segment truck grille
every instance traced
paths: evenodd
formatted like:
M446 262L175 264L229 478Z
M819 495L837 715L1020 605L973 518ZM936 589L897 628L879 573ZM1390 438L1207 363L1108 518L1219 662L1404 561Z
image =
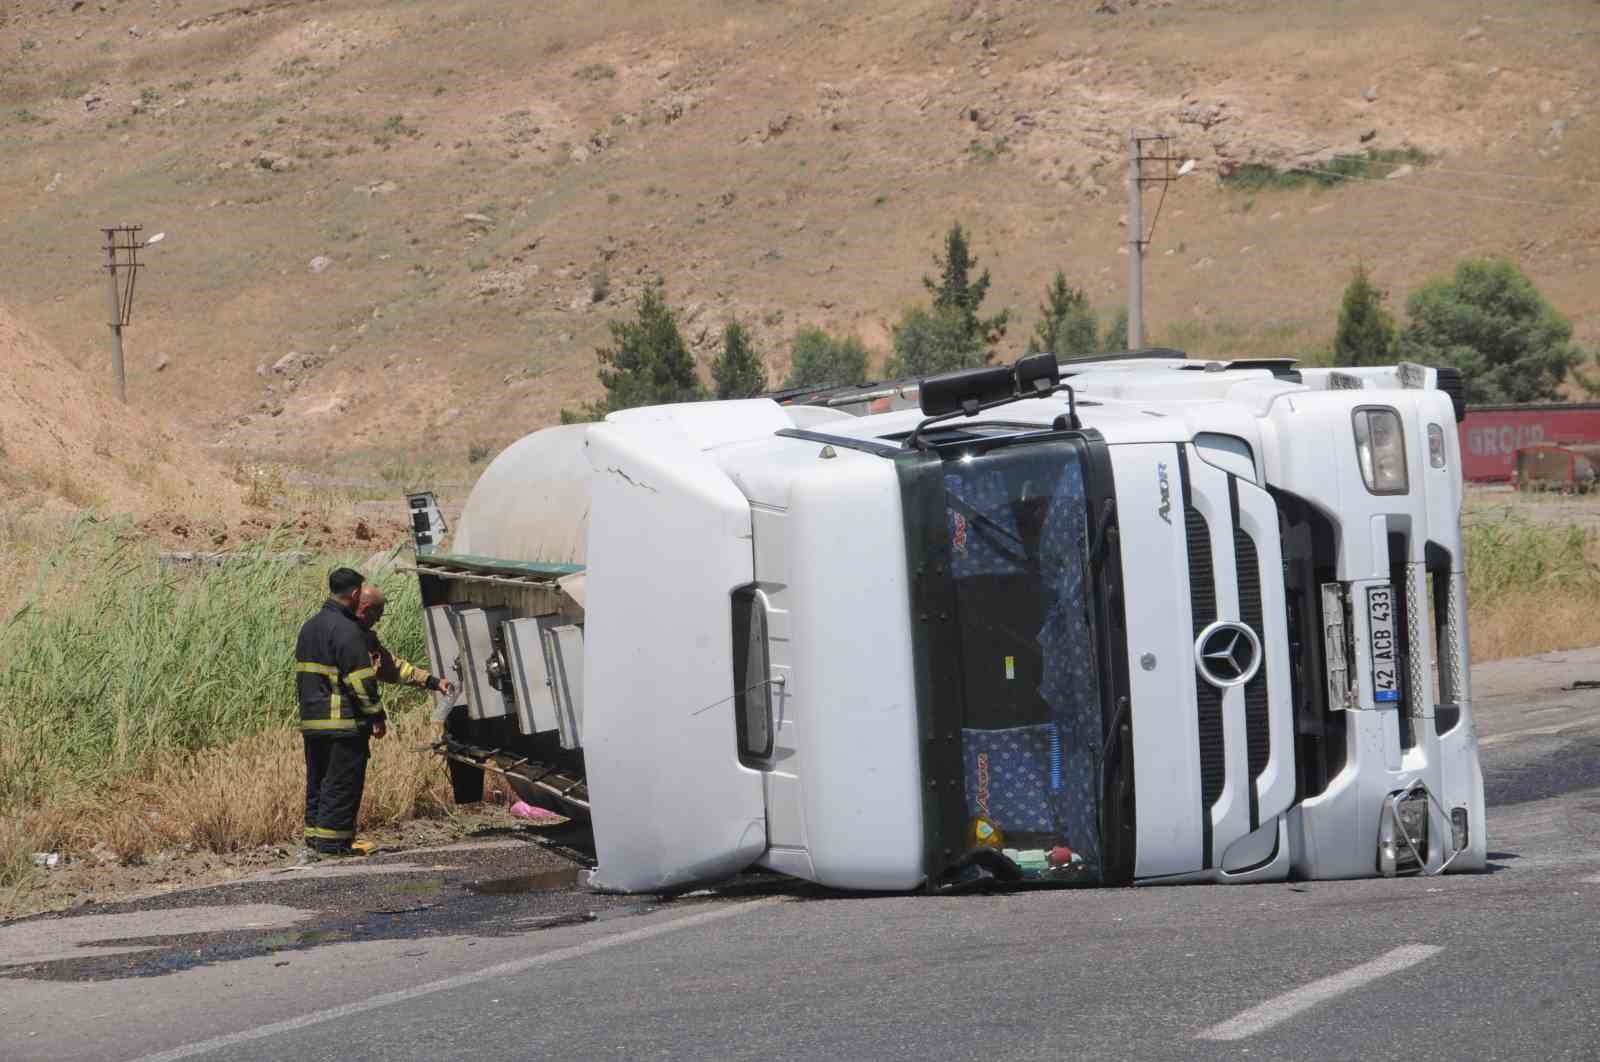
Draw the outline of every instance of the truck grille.
M1252 831L1260 825L1256 783L1265 769L1270 756L1269 703L1267 670L1263 665L1245 688L1245 714L1248 764L1251 783L1249 788L1250 824ZM1242 622L1258 633L1265 647L1267 637L1264 622L1259 562L1255 543L1251 536L1241 528L1235 527L1235 540L1238 592Z
M1211 508L1196 507L1187 462L1179 459L1184 478L1184 509L1191 610L1195 637L1219 620L1240 622L1256 634L1263 655L1252 678L1232 693L1200 677L1195 686L1200 803L1204 867L1220 866L1223 852L1245 829L1258 830L1263 817L1261 781L1273 760L1272 697L1284 697L1288 691L1273 690L1265 655L1284 640L1283 620L1266 615L1265 579L1278 577L1272 542L1260 543L1241 521L1241 481L1229 475L1226 496L1210 495ZM1238 711L1243 747L1230 750L1236 769L1231 784L1238 797L1225 808L1220 803L1230 784L1226 713ZM1214 555L1211 522L1226 521L1216 538L1225 555ZM1268 818L1282 810L1277 801L1285 794L1274 792ZM1228 836L1212 836L1221 814ZM1264 555L1272 570L1262 571ZM1279 734L1279 742L1287 744L1288 734ZM1221 486L1210 471L1209 482Z
M1211 866L1211 811L1219 800L1226 781L1226 765L1222 709L1222 690L1205 682L1198 682L1197 687L1197 713L1201 784L1202 823L1206 867ZM1204 516L1195 508L1186 506L1185 511L1192 612L1195 636L1217 620L1217 600L1209 528Z

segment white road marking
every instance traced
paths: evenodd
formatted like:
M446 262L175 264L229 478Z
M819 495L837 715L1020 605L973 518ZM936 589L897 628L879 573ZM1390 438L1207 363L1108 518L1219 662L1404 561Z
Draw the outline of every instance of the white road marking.
M1198 1034L1197 1039L1223 1041L1240 1040L1260 1033L1343 993L1426 960L1444 949L1437 946L1414 944L1397 948L1378 958L1345 971L1310 983L1260 1004Z
M676 931L728 918L779 902L779 898L765 898L726 907L722 907L488 967L289 1019L193 1043L167 1051L145 1056L132 1062L173 1062L343 1018L425 996L481 982L518 974L531 969L585 956L615 947L636 943Z

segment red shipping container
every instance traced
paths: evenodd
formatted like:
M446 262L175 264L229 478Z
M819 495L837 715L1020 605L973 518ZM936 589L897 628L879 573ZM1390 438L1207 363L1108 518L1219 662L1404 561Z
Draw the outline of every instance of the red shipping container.
M1516 453L1519 448L1541 444L1600 443L1600 403L1487 405L1469 407L1464 421L1459 426L1464 478L1476 482L1503 482L1512 479L1516 464Z

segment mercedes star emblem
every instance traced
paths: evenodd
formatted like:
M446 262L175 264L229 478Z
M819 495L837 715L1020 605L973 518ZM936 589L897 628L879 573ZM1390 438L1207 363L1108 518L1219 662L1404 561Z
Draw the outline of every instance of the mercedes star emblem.
M1220 688L1228 688L1245 684L1255 675L1260 665L1261 649L1259 639L1253 630L1240 622L1220 621L1207 626L1196 639L1196 665L1202 676L1213 685Z

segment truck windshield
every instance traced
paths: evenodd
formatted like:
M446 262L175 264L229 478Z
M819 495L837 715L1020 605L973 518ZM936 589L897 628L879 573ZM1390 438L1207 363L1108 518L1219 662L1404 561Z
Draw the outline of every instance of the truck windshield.
M1002 877L1089 883L1102 881L1102 763L1106 728L1090 560L1090 526L1084 440L1069 435L1005 446L942 445L924 461L901 462L920 670L919 703L925 735L930 883L983 869Z

